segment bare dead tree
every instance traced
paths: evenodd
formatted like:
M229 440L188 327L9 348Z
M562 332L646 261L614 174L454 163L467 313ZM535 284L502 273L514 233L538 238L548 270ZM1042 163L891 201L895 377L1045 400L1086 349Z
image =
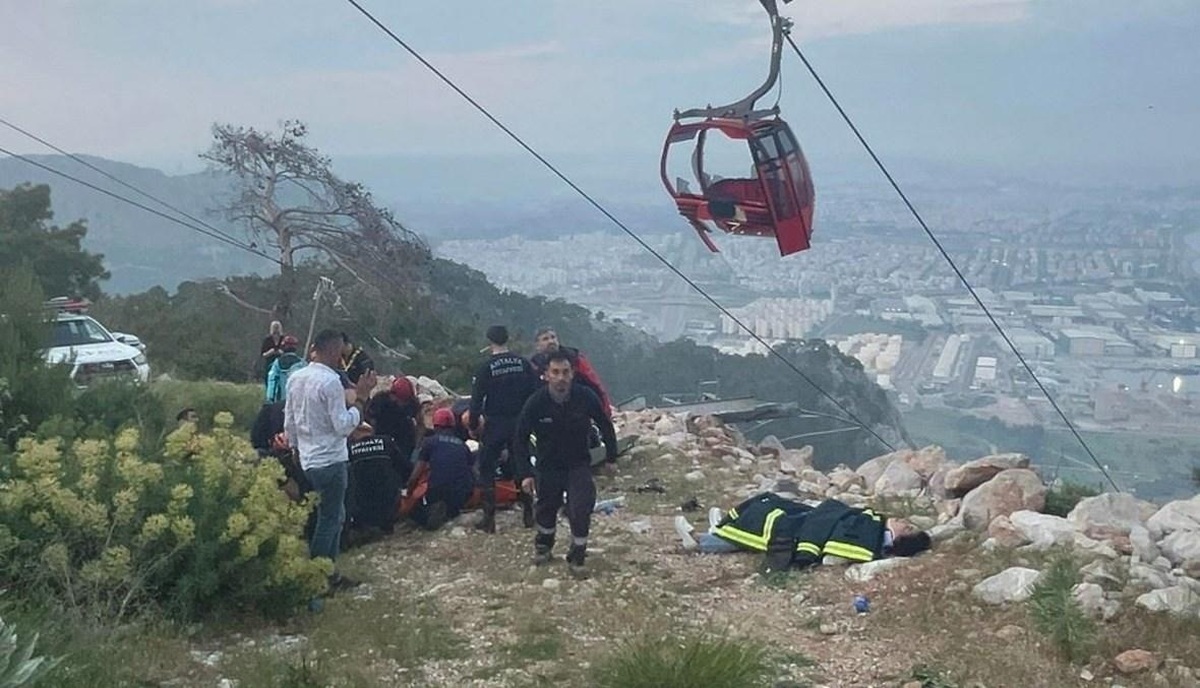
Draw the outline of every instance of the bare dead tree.
M214 124L212 147L200 156L214 168L231 174L236 180L234 190L222 210L230 219L242 224L256 241L278 252L282 281L274 311L276 317L285 321L290 314L296 290L294 270L298 257L307 252L326 258L374 289L405 289L412 286L417 270L428 262L431 254L423 239L396 220L389 210L378 207L363 185L342 180L333 173L331 160L306 143L307 127L299 121L285 121L278 134L227 124Z

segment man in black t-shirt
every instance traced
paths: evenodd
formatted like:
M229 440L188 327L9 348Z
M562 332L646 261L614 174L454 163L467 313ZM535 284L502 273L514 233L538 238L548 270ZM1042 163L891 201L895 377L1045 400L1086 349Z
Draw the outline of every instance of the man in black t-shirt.
M530 361L507 349L508 333L504 326L494 325L487 330L490 353L488 360L481 365L474 378L469 417L469 425L472 431L477 430L483 417L479 471L479 482L482 494L483 516L475 527L487 533L495 533L495 481L497 466L502 453L511 447L517 417L526 401L539 384ZM527 513L532 515L527 505Z

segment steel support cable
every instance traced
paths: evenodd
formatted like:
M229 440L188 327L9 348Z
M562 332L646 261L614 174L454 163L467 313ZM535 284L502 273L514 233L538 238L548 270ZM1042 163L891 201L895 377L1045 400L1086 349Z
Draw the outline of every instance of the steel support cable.
M946 250L871 146L804 54L791 36L786 35L787 41L813 78L894 190L922 229L949 265L1018 360L1075 438L1116 492L1122 491L1077 429L1039 378L1001 325L984 303L966 277Z
M494 125L594 208L624 232L713 306L764 347L773 356L782 362L849 417L840 420L856 425L866 431L889 450L894 451L895 447L862 421L833 396L818 385L795 364L775 349L695 282L675 266L536 150L413 48L367 10L356 0L345 0L446 85L466 101Z
M166 208L191 221L223 236L233 241L238 241L235 237L202 219L198 218L167 202L125 181L89 162L78 155L69 152L27 130L0 117L0 124L5 126L67 157L112 181Z
M279 260L253 247L243 244L232 238L212 231L198 225L190 223L122 195L89 182L32 159L22 154L16 153L0 147L0 153L4 154L81 185L100 193L140 209L214 239L251 253L279 265Z

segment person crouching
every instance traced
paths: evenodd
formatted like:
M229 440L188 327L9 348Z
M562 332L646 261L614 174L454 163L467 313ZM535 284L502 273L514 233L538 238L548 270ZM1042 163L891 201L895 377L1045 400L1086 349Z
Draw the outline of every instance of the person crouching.
M410 490L415 489L415 483L427 473L427 491L422 501L413 511L411 517L419 525L428 530L436 530L448 520L458 516L474 489L473 456L466 444L456 433L454 415L448 407L435 410L433 417L434 434L425 439L419 451L417 464L413 471L413 479L410 483Z

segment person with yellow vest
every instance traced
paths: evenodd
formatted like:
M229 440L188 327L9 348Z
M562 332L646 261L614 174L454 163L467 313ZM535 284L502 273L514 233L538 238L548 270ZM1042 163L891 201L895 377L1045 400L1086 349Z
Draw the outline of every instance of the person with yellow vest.
M912 557L931 547L931 537L903 519L885 517L868 508L854 508L832 498L812 506L768 492L750 498L729 511L711 530L712 535L740 549L764 553L763 572L802 568L819 564L824 556L833 556L856 563L894 556ZM730 551L727 547L708 547L708 551Z

